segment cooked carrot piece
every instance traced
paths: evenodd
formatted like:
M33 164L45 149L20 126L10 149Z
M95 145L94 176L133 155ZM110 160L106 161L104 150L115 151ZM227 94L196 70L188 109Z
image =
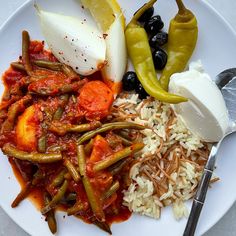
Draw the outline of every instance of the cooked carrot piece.
M113 94L110 88L104 83L100 81L96 80L95 81L91 81L86 84L81 90L79 97L79 107L85 110L86 118L90 120L97 119L101 119L108 115L109 111L114 99Z

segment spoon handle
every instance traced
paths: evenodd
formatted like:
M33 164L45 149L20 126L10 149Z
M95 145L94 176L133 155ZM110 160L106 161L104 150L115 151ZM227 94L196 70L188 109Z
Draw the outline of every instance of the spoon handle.
M202 203L197 201L194 198L191 210L186 227L185 228L185 232L184 230L183 236L194 236L198 221L198 220L200 216L203 205Z
M207 192L214 168L216 159L217 149L218 149L216 144L214 144L211 150L208 160L204 169L204 171L195 196L193 202L189 218L183 234L183 236L194 236L194 235L198 222L201 212L202 208L204 204Z

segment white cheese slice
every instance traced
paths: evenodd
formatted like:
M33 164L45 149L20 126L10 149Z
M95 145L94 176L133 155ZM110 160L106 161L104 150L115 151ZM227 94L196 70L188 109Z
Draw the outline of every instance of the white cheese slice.
M183 96L189 99L188 102L172 105L175 112L183 121L191 132L199 136L203 141L210 142L218 142L223 136L227 130L229 123L229 119L227 109L225 104L224 99L220 91L216 85L211 79L208 74L204 73L201 65L199 62L190 65L190 69L186 72L178 73L172 75L170 80L169 89L170 92Z

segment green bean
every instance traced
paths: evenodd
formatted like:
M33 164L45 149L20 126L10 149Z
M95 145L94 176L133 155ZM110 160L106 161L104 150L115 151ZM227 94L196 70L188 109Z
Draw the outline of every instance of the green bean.
M71 161L67 159L65 159L64 164L66 167L68 171L72 177L75 182L79 182L80 178L79 172L77 170Z
M19 62L12 62L11 65L12 68L15 69L23 71L25 71L25 68L23 64Z
M38 140L38 151L42 153L45 153L46 151L46 146L47 140L46 139L46 135L42 135Z
M70 180L72 179L71 174L67 172L64 176L65 179Z
M114 164L108 168L108 171L113 175L115 175L119 173L123 168L125 166L130 162L130 160L126 158L127 159L123 159Z
M83 145L79 145L77 148L78 161L79 169L80 174L82 177L86 175L86 159L84 150L84 146Z
M1 130L1 132L7 131L11 131L14 127L15 121L18 115L25 110L25 106L29 104L32 100L32 97L29 95L27 95L21 99L10 106L8 112L7 118L3 124Z
M105 159L95 164L93 168L94 171L97 172L107 168L108 167L121 160L131 155L140 150L144 147L144 144L142 143L136 143L128 147L127 147L111 155Z
M60 146L59 146L55 144L56 145L53 145L49 147L48 146L48 150L47 148L48 152L52 152L65 151L66 149L66 148L64 145Z
M86 155L90 155L91 154L94 143L94 139L92 139L85 145L84 150Z
M51 211L47 213L46 221L48 222L48 226L52 234L55 234L57 231L57 224L55 216L55 212L52 212L52 209Z
M62 69L62 65L61 63L48 61L42 60L36 60L33 62L36 66L40 67L55 71L61 71Z
M100 127L101 127L102 123L99 121L95 121L87 124L75 125L76 126L72 125L69 129L69 132L75 132L77 133L84 132L96 129Z
M71 193L67 195L65 199L66 202L71 201L75 201L77 197L77 194L75 193Z
M114 148L118 145L122 143L125 146L129 146L133 144L134 143L118 135L113 133L111 138L108 138L108 142L111 147Z
M92 221L92 223L109 234L111 235L112 233L109 225L105 222L101 222L97 220L93 220L95 221Z
M102 206L100 201L95 194L94 190L90 182L88 177L86 175L82 177L82 180L86 193L89 202L92 210L95 216L98 220L98 221L103 222L105 221L105 215L103 211Z
M66 169L62 169L52 181L50 185L52 187L56 187L60 186L63 182L65 178L64 179L64 175L67 173Z
M67 94L63 95L61 95L60 98L61 105L65 106L68 102L69 100L69 95Z
M36 94L42 96L52 96L69 93L72 92L78 92L80 88L81 88L89 81L86 79L84 79L82 80L67 84L62 84L58 85L55 92L55 88L54 84L53 87L47 86L48 85L42 86L40 83L40 86L34 84L34 86L30 89L30 93L32 94ZM38 81L34 82L37 83L37 82Z
M130 141L134 141L135 138L134 135L133 135L127 130L120 130L118 134L119 135L124 138Z
M84 209L84 205L80 202L76 202L75 205L70 208L67 209L67 212L68 216L73 215L75 215L82 211Z
M74 125L68 124L63 124L59 122L54 122L50 125L49 129L50 131L62 136L69 132L80 133L87 131L93 130L101 126L101 122L99 121L95 121L87 124Z
M49 203L45 206L43 208L41 211L42 214L45 214L54 208L55 208L55 207L63 198L65 194L68 187L68 181L66 180L65 179L62 185L58 190L56 194Z
M79 167L80 174L82 178L82 180L89 203L94 214L98 221L100 221L104 222L105 220L105 215L103 211L102 206L100 201L95 194L94 190L86 174L86 163L84 149L83 145L79 145L77 149L77 151Z
M83 135L79 138L77 142L78 144L79 145L89 140L98 134L108 131L112 130L123 129L135 129L142 130L147 128L141 125L129 122L115 122L113 123L108 123L103 125L99 128L93 131L88 132Z
M108 198L114 194L119 188L120 186L119 181L115 181L107 191L103 194L102 199L103 200L107 199Z
M35 73L32 72L27 74L30 74L29 78L27 78L25 85L28 85L33 82L37 81L41 79L46 78L46 76L44 75L36 75ZM11 62L11 67L14 69L24 71L26 72L26 68L25 68L24 64L23 64L20 62L13 62L12 64ZM21 78L24 80L26 77ZM35 64L34 62L31 63Z
M24 160L36 163L51 163L56 162L62 160L62 156L61 153L44 153L30 152L32 153L22 151L18 149L12 145L8 143L3 146L2 150L4 154L9 156L14 157L21 160Z
M61 63L48 61L42 60L34 60L36 61L31 62L35 65L39 67L45 68L50 70L57 71L62 71L62 65ZM13 69L22 70L22 71L26 71L26 70L23 64L19 62L12 62L11 65Z
M30 46L30 39L29 35L27 31L23 31L22 34L22 58L23 64L27 73L30 75L33 70L32 66L30 62L29 48Z
M43 173L42 172L39 168L34 175L33 177L32 184L34 186L35 186L41 182L41 179L42 181L45 177L45 174Z
M53 116L53 120L60 120L63 114L64 110L62 107L58 107L58 108L54 114Z
M80 88L81 88L89 81L86 79L82 79L84 80L77 81L70 84L66 84L59 89L59 91L61 94L73 92L78 92Z
M117 135L120 140L121 140L123 145L125 146L129 146L133 144L132 141L129 140L119 135Z
M71 98L73 102L73 103L77 103L77 98L73 93L71 97Z
M119 131L118 135L130 141L133 141L135 139L129 134L130 133L124 130L120 130L122 131Z
M31 189L31 185L32 186L30 182L28 182L22 189L15 199L11 205L12 208L14 208L18 206L29 194Z
M51 232L54 234L57 232L57 223L55 217L55 213L53 209L51 210L50 211L46 213L46 220L48 224L48 226ZM45 192L44 200L45 206L49 204L51 200L49 195L46 193Z
M74 78L79 77L77 73L69 66L65 64L62 64L62 71L69 77L70 77Z
M60 98L60 104L53 116L53 120L60 120L63 114L64 110L65 107L69 100L69 95L67 94L63 94L65 95L61 95Z

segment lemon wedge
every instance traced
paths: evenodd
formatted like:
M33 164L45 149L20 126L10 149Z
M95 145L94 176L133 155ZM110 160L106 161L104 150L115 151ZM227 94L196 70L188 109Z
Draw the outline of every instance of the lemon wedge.
M106 45L106 58L107 64L103 67L102 72L103 79L108 85L112 90L115 97L121 90L121 81L126 69L127 65L127 57L126 44L124 32L125 26L125 18L119 5L115 0L80 0L85 8L88 8L91 14L97 23L100 29L103 31Z
M116 0L81 0L81 2L85 8L88 8L94 18L103 32L107 32L112 24L115 20L117 15L121 15L121 19L123 27L124 29L125 27L125 18L122 13L122 11L119 5Z

